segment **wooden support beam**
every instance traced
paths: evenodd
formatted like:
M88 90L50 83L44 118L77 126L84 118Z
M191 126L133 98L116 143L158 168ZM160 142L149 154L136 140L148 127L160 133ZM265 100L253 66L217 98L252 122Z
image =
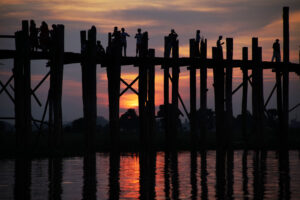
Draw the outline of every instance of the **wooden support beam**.
M151 142L155 136L155 65L149 65L148 70L148 94L147 109L148 117L149 137L151 138ZM149 49L148 53L148 57L153 58L155 57L155 49Z
M49 122L51 122L50 127L49 144L51 149L57 151L57 147L61 147L63 129L62 126L62 89L63 79L64 57L64 25L59 24L53 31L52 41L53 47L49 50L52 52L52 56L50 70L50 84L49 107Z
M166 147L168 148L169 145L168 144L170 140L171 136L170 129L170 125L169 106L169 65L163 65L164 75L164 117L165 135L165 139ZM164 39L164 58L169 58L169 52L168 48L169 38L166 36Z
M139 67L139 87L138 91L139 93L138 97L139 103L139 123L140 139L141 149L146 150L148 150L149 144L148 138L149 139L150 139L147 124L147 117L148 117L146 109L147 99L147 72L146 63L142 63ZM147 57L148 55L148 33L146 32L142 33L141 48L139 55L141 57Z
M196 67L193 65L191 65L189 69L190 71L190 126L191 138L191 142L192 148L195 148L198 144L197 130L196 115ZM196 44L195 39L190 39L190 57L192 58L196 56Z
M120 131L119 124L119 102L120 98L119 96L120 92L121 62L122 53L121 50L121 40L120 33L115 35L113 39L111 34L109 34L109 45L106 52L108 56L110 61L107 66L108 87L109 103L109 131L111 143L111 151L116 152L119 150Z
M5 92L14 104L15 104L15 100L8 90L6 89L7 85L6 84L4 85L1 80L0 83L0 84L2 88L1 92L4 91L5 91Z
M15 93L15 118L16 138L16 142L18 150L21 154L27 151L31 141L31 108L31 98L30 91L31 87L30 70L30 64L29 55L30 49L29 42L28 21L22 21L22 31L15 32L16 42L15 40L16 50L16 56L14 60L14 66L13 73L14 77Z
M226 79L225 86L226 90L225 94L226 100L225 105L226 103L226 120L225 124L226 124L225 130L226 135L225 136L227 145L231 146L232 139L233 123L232 121L233 117L232 98L232 66L230 65L226 65ZM233 59L233 39L231 38L226 38L226 58L228 61L232 61Z
M281 137L282 145L286 143L288 138L289 120L289 71L285 68L283 72L282 89L282 98L283 123L283 132L281 133ZM289 7L284 7L283 10L283 61L286 65L290 62L289 49Z
M94 151L95 145L96 126L97 112L97 99L96 92L97 94L96 79L96 53L97 55L96 48L96 29L93 25L92 28L88 32L88 38L86 41L86 32L84 31L81 32L81 46L82 52L84 59L81 64L82 72L82 82L84 115L85 133L85 149L89 152Z
M263 143L263 130L264 122L263 124L264 116L264 110L263 89L263 74L261 64L261 47L258 47L258 38L252 38L252 59L255 63L252 70L252 105L254 124L254 129L253 129L257 143L256 141L256 148L261 148Z
M127 86L120 94L121 97L128 89L132 89L130 90L133 91L136 95L140 95L138 94L140 93L133 88L132 87L133 84L138 80L139 80L139 76L138 76L129 84L124 80L121 78L120 77L120 81L126 85Z
M247 143L248 139L247 136L248 128L247 124L248 116L247 106L248 94L248 80L250 81L249 77L248 76L248 70L246 67L242 67L243 78L243 82L242 99L242 130L244 142ZM243 47L242 52L242 57L243 61L247 61L248 59L248 47Z
M207 129L207 104L207 93L208 89L207 88L207 67L208 66L204 65L200 68L200 113L200 143L201 148L204 147L206 139ZM201 40L200 53L200 58L204 60L207 59L207 39L203 40Z
M224 110L224 100L223 102L224 96L224 67L222 66L222 62L221 62L223 58L222 53L222 49L218 49L217 47L213 47L212 50L213 59L218 63L213 69L214 82L215 104L216 125L216 130L217 144L218 148L222 148L225 147L224 128L224 124L225 118L224 120L225 115Z
M175 65L172 68L172 105L170 111L171 118L172 127L171 125L172 131L172 143L176 144L178 132L178 130L179 116L178 100L179 88L179 75L180 71L179 66ZM172 50L172 58L178 58L179 56L179 42L177 39Z
M6 87L7 87L14 77L14 75L12 75L7 81L4 85L1 81L1 87L2 87L0 91L0 95L4 90L5 92Z

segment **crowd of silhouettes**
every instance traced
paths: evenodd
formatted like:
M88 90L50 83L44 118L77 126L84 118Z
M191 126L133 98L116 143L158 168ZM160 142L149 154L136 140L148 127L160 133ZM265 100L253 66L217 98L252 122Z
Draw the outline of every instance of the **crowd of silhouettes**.
M51 45L53 45L52 41L56 40L55 39L55 34L56 26L54 23L52 26L52 30L49 30L48 25L45 21L42 21L41 25L38 29L34 20L30 20L30 32L29 36L30 44L31 51L36 51L40 48L43 52L47 52L51 49Z

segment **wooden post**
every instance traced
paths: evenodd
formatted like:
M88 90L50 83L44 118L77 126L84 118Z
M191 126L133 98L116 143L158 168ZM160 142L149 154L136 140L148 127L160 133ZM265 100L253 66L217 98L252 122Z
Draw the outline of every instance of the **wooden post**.
M13 72L14 76L15 96L15 117L16 139L16 143L18 150L20 153L28 150L28 146L31 140L31 101L31 83L30 62L29 57L30 49L29 42L28 21L22 21L22 30L15 33L16 56L14 60L14 67Z
M248 116L247 111L247 107L248 89L248 70L247 66L243 66L242 68L243 76L243 83L242 100L242 131L245 143L246 141L247 143L247 122ZM248 49L247 47L243 47L243 61L248 61Z
M256 138L256 147L260 148L262 147L263 137L263 130L264 110L263 89L263 72L262 68L260 64L262 57L261 47L258 47L258 38L252 38L252 59L254 63L254 65L252 71L252 105L254 124L254 131Z
M197 129L196 122L196 69L194 65L191 65L190 68L190 123L191 139L191 143L193 148L195 148L197 144L198 141L196 129ZM196 49L196 44L195 39L190 39L190 58L194 58L195 57Z
M149 133L151 140L153 139L155 131L155 65L149 65L148 78L148 107L149 125ZM150 58L154 58L155 56L155 49L149 49L148 53L148 57Z
M164 116L165 135L166 139L165 137L166 146L168 146L169 143L171 138L170 133L170 129L169 131L170 126L169 111L169 68L168 64L163 66L164 70ZM168 48L169 38L166 36L164 39L164 57L167 58L169 57L169 52Z
M108 42L112 45L108 47L108 56L110 57L107 69L108 84L109 102L109 129L112 148L111 150L116 151L118 151L120 133L119 124L119 100L120 90L121 60L122 54L121 49L121 41L120 34L117 34L111 42Z
M226 67L226 85L225 83L226 91L225 95L226 99L226 123L226 137L225 135L227 145L229 145L230 146L232 142L232 130L233 132L232 123L233 114L232 103L232 66L228 65ZM226 57L228 61L232 61L233 57L233 39L231 38L226 38L226 49L227 47L226 53Z
M93 26L88 32L88 40L85 39L86 32L84 31L81 32L81 47L84 60L81 64L82 66L82 87L84 115L85 133L85 146L87 151L94 151L95 141L96 128L97 108L96 83L96 28Z
M148 132L149 130L147 126L147 114L146 110L147 92L147 67L146 63L142 63L139 67L139 88L138 86L139 93L138 97L139 101L139 119L140 123L139 124L140 134L141 148L146 148L148 144ZM148 35L146 31L142 36L141 46L141 50L140 55L139 53L140 58L146 58L148 53Z
M222 49L218 49L217 47L212 47L212 52L213 58L216 64L213 68L214 80L215 103L216 126L216 130L217 144L218 148L223 148L224 146L224 140L225 140L223 132L224 130L224 68L221 63L222 61Z
M201 147L203 147L205 145L207 129L206 122L207 124L207 90L208 92L207 85L207 66L203 65L201 65L200 72L200 110L201 114L200 121L200 137ZM207 59L207 41L205 38L205 42L203 42L201 41L200 53L200 57L203 61Z
M49 138L50 145L53 150L61 145L62 134L63 130L62 125L62 103L61 105L62 97L62 93L63 73L64 57L63 59L64 51L64 25L58 25L53 31L53 46L51 54L53 56L51 61L50 72L50 89L49 102L51 106L49 106L49 116L51 115L53 118L53 126L50 133Z
M286 135L281 139L284 139L283 144L287 141L288 136L289 122L289 73L287 69L284 69L283 74L283 82L282 86L283 92L283 118L284 124L283 122L284 128L284 132L281 133ZM284 63L288 63L290 62L289 57L289 7L284 7L283 10L283 61Z
M172 139L174 140L173 142L177 141L178 129L179 117L178 106L178 102L179 86L178 88L179 82L179 66L175 65L174 65L172 69L172 105L171 109L172 123ZM172 57L174 58L178 58L179 56L179 42L177 39L172 50Z

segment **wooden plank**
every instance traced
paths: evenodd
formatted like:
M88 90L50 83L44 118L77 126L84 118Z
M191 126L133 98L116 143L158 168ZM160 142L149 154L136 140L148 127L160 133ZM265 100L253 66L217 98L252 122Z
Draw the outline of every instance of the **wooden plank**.
M165 135L165 141L167 147L170 141L170 128L169 103L169 65L163 64L165 65L162 65L164 72L164 117ZM167 35L164 39L164 58L169 58L168 45L168 39Z

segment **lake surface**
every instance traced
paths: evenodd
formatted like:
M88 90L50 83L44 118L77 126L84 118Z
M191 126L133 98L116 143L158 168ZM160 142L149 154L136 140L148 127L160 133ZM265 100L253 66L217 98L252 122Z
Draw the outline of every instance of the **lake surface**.
M231 199L300 199L300 159L298 151L278 152L274 151L260 152L241 150L227 153L214 151L198 152L159 152L147 154L128 153L124 154L110 153L98 153L80 157L38 159L30 160L22 158L16 159L0 160L0 200L13 199L130 199Z

